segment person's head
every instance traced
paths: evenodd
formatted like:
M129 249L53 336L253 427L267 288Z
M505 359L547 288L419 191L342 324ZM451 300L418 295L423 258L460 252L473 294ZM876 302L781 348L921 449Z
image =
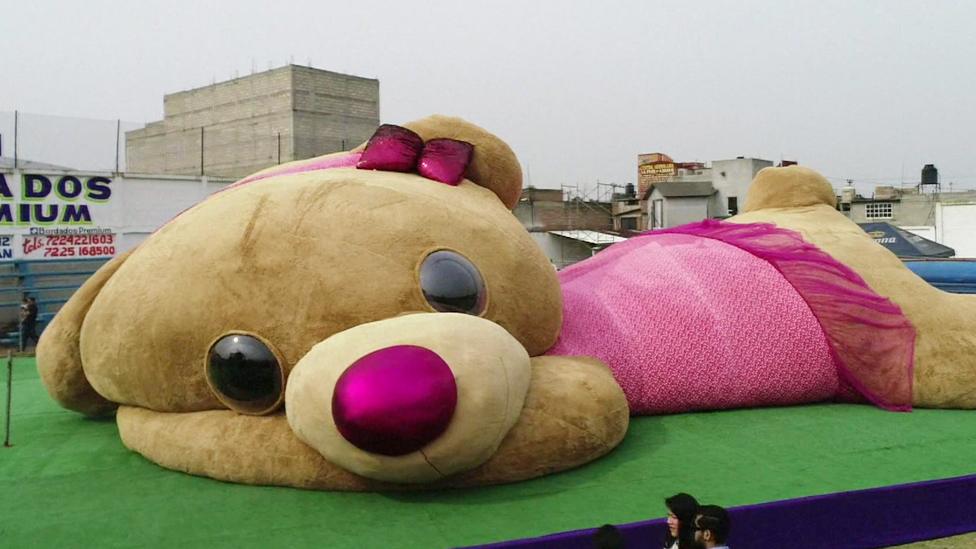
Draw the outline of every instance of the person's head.
M710 548L725 544L727 540L730 528L730 521L728 513L724 508L714 505L704 505L699 507L694 521L695 533L695 541L705 548Z
M594 534L593 538L593 546L597 549L623 549L625 546L623 536L617 528L609 524L605 524L598 529Z
M666 536L666 543L671 544L676 538L682 542L691 542L694 536L693 522L698 509L698 504L694 497L685 493L679 493L666 499L665 502L668 509L668 515L667 519L668 529L668 536Z

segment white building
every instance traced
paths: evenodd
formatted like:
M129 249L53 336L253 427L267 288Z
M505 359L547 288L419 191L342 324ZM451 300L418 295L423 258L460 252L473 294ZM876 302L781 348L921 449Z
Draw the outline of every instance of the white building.
M852 187L841 190L839 209L857 223L886 222L943 245L953 248L958 258L976 258L976 191L941 192L935 187L926 190L921 187L898 188L891 186L878 186L869 199L855 194Z
M711 218L724 218L737 214L744 203L749 188L754 177L761 169L773 166L771 161L753 158L739 157L734 159L712 161L707 167L697 163L686 164L674 163L665 166L671 166L673 173L662 181L648 182L641 199L642 220L638 230L672 227ZM630 213L621 211L621 220ZM664 171L658 167L658 172Z

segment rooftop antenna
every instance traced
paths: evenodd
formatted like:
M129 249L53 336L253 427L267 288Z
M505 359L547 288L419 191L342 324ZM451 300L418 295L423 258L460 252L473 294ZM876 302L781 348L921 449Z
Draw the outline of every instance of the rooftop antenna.
M251 61L251 65L250 67L252 76L255 72L255 60L252 56Z

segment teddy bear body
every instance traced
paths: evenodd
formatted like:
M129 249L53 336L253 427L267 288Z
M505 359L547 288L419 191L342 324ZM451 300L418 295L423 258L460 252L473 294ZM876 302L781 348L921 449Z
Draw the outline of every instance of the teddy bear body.
M976 338L971 319L976 318L976 299L972 296L948 294L928 285L836 209L834 192L824 177L806 168L796 166L761 170L752 185L744 213L722 222L712 221L648 233L613 246L597 256L560 272L565 304L563 331L551 354L587 354L607 362L627 395L632 412L639 414L805 403L826 400L870 402L888 409L905 411L914 406L940 408L976 408Z
M460 182L447 184L410 172L357 169L370 147L267 169L221 191L172 220L134 250L107 263L74 294L41 337L37 364L47 390L62 406L91 416L116 412L121 438L127 446L165 467L229 481L334 490L375 490L472 486L518 481L578 466L610 452L625 436L630 414L788 404L859 395L897 410L911 405L976 407L976 350L971 321L976 303L931 289L833 209L830 184L802 168L760 173L742 215L720 224L651 233L614 246L558 275L510 211L518 199L522 178L516 157L496 136L459 119L435 116L408 125L417 140L467 142L475 150ZM758 244L771 235L792 259L782 262ZM799 279L829 279L836 292L819 295Z

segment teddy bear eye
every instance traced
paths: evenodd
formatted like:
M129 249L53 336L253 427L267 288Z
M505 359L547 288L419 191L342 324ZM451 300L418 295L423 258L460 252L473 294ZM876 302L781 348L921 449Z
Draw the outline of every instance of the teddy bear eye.
M263 414L274 410L282 399L283 374L279 360L264 342L257 338L246 334L228 334L218 339L211 347L208 353L206 365L206 379L219 400L232 409L247 414Z
M440 250L429 254L424 260L420 269L420 284L425 298L434 310L441 312L455 312L478 315L484 311L486 302L486 288L481 274L471 261L458 253L448 250Z

